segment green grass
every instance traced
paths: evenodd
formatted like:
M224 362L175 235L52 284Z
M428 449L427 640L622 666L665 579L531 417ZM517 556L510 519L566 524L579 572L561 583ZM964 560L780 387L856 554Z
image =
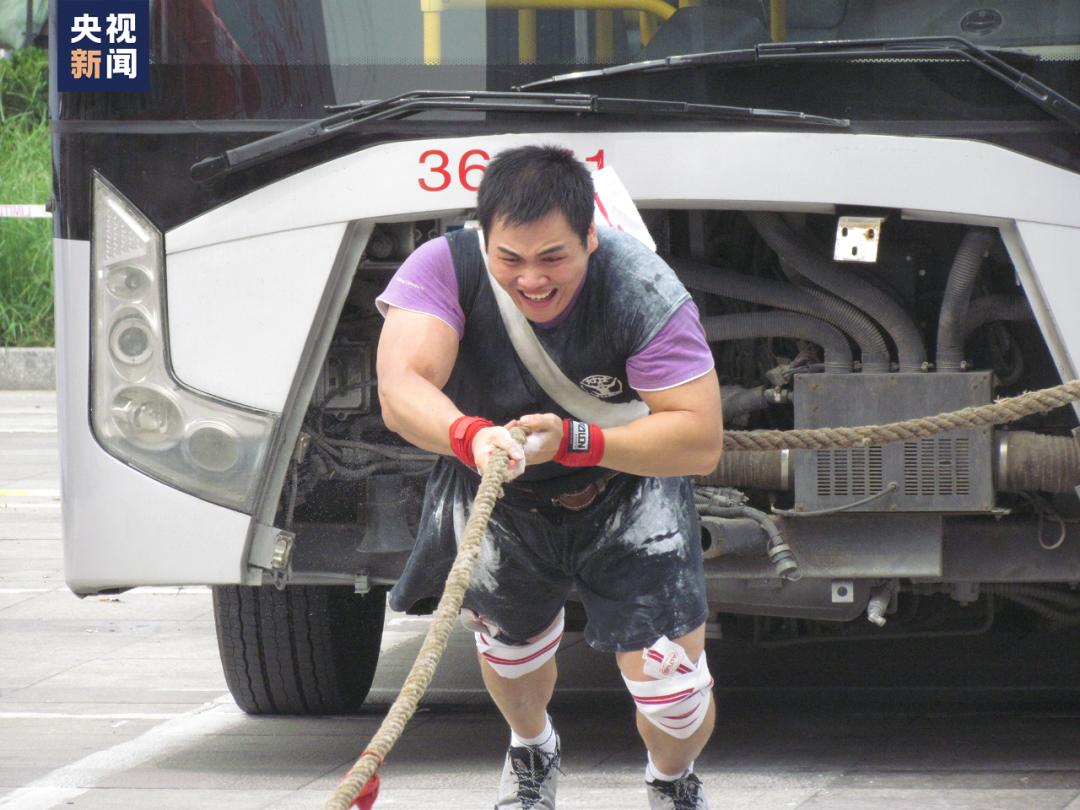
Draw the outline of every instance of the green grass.
M11 60L0 60L0 204L43 204L51 194L51 171L50 140L47 119L47 60L44 51L30 50L16 52ZM0 219L0 346L50 346L54 339L52 296L52 228L49 219Z

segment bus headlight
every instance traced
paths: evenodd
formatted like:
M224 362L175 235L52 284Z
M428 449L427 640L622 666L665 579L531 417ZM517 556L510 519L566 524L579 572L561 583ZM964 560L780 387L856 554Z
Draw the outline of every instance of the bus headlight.
M93 307L91 423L96 437L109 454L168 484L215 503L250 513L276 420L275 415L221 401L183 387L173 378L167 355L163 243L161 234L137 209L102 178L94 176L92 235Z

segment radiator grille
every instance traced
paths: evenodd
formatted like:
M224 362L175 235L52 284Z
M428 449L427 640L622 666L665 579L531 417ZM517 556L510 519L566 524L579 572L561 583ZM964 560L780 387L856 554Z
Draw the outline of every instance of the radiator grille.
M883 487L882 449L879 445L866 448L842 449L817 451L817 494L822 497L839 496L862 497L880 492Z
M917 442L905 442L903 448L904 494L924 496L961 496L970 494L971 475L970 441L967 437L951 438L924 439Z

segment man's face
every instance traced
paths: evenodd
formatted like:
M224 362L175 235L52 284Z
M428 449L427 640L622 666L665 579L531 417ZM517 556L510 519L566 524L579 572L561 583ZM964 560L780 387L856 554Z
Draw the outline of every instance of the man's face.
M531 322L551 321L566 309L585 277L589 257L598 245L594 226L590 226L585 246L560 211L553 211L541 219L527 224L507 225L501 218L493 222L490 233L485 234L490 271L501 287L509 293L518 307Z

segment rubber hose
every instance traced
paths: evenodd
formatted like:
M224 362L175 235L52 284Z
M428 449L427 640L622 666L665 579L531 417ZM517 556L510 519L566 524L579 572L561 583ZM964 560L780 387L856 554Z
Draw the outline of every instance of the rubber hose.
M994 231L983 228L973 228L964 235L949 272L939 317L937 337L936 365L937 371L956 371L961 369L964 357L963 327L967 317L973 288L985 256L995 237Z
M775 307L818 317L851 336L859 347L863 372L871 373L887 373L890 369L890 356L887 344L872 321L850 304L821 291L805 289L794 285L745 275L729 269L679 257L665 257L665 261L670 265L688 288L752 303Z
M824 349L826 371L832 373L850 373L852 368L852 354L846 337L838 330L821 320L810 316L796 313L775 311L722 315L703 318L702 322L708 342L761 338L792 338L805 340L820 345Z
M847 270L837 267L833 261L819 255L794 233L778 214L755 212L747 214L750 222L781 261L792 265L795 270L815 284L849 302L877 322L896 345L901 372L917 372L926 370L926 350L915 323L895 300L886 293Z
M771 404L765 395L765 386L750 388L734 385L721 385L721 392L723 416L725 421L746 414L766 409Z
M755 450L722 454L716 469L708 475L695 477L695 484L743 489L752 489L785 491L791 488L792 467L790 463L790 455L785 459L789 451L777 450Z
M1024 431L1000 431L995 438L996 460L996 486L998 490L1011 492L1026 491L1039 491L1053 493L1072 493L1080 483L1080 441L1071 437L1053 436Z
M1034 320L1034 314L1026 298L1015 295L996 294L983 296L972 301L968 309L968 313L961 330L960 341L963 347L975 331L987 323L997 321L1006 321L1017 322Z

